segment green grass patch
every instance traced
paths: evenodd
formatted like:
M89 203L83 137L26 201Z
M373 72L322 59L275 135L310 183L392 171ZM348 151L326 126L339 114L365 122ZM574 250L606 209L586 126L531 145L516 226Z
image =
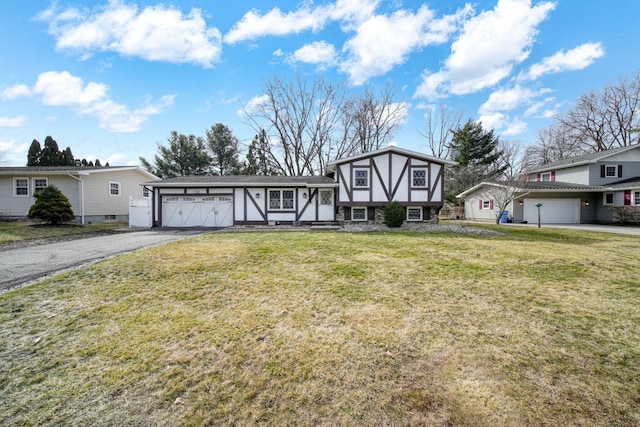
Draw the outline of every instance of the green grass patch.
M640 242L634 237L557 230L502 227L498 236L421 232L354 233L328 232L214 233L114 258L0 296L0 416L2 425L295 425L634 426L640 424L640 285Z
M73 223L53 226L31 221L0 221L0 243L13 241L17 241L46 238L96 232L109 230L128 226L124 223L82 224Z

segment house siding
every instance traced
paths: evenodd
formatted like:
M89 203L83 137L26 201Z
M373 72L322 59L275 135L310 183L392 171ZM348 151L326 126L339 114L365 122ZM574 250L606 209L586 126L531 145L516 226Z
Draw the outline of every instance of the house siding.
M572 183L579 184L588 185L590 180L590 169L589 165L583 165L572 168L564 169L560 169L555 172L555 181Z
M77 181L70 177L55 175L40 175L36 176L21 174L19 172L14 176L4 176L0 177L0 199L3 202L0 208L0 216L13 217L26 217L30 208L35 202L35 197L33 197L33 178L46 178L49 185L54 185L68 198L75 216L79 216L80 208L80 202ZM29 197L18 197L14 196L14 178L29 178Z

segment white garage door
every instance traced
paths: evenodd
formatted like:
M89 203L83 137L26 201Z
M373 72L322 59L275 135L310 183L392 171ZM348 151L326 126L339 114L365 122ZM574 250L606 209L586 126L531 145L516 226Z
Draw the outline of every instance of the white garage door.
M524 207L524 220L530 223L537 223L538 219L538 209L535 205L541 202L540 213L540 222L548 224L574 224L580 222L580 199L541 199L525 198L523 203Z
M233 201L232 197L226 196L175 196L173 197L164 197L162 203L162 222L163 226L172 227L228 227L233 225Z

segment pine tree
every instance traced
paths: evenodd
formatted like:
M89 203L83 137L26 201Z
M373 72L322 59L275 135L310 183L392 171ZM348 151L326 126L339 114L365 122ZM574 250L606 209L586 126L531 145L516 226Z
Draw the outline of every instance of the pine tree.
M56 187L51 185L34 194L35 202L28 211L28 218L33 219L39 219L49 224L56 225L74 220L75 216L68 198Z
M238 157L238 139L234 136L232 131L225 125L218 123L206 131L208 147L212 156L212 165L219 175L231 175L238 174L240 169L240 163Z
M31 144L28 153L27 166L40 166L41 159L42 153L42 149L40 143L35 138Z

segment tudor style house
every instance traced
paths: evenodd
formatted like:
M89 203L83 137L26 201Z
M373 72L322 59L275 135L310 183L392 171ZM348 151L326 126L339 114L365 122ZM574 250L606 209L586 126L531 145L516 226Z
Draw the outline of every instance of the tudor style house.
M8 218L17 219L26 218L28 211L35 201L34 195L49 185L55 185L69 200L78 223L99 223L111 221L127 221L129 210L129 198L138 199L150 196L148 190L140 186L143 182L159 178L136 166L89 167L79 166L70 167L0 167L0 218Z
M516 196L507 208L509 218L515 222L537 223L538 205L540 204L540 223L612 223L618 221L614 207L623 206L640 206L640 144L631 145L569 158L546 164L528 172L526 179L514 185L517 189ZM491 183L485 182L471 188L457 196L464 201L465 219L496 221L497 199L505 183Z
M335 161L329 163L325 176L186 176L145 183L145 187L152 188L153 194L151 223L156 226L177 227L225 227L238 225L316 224L350 221L383 221L382 210L392 201L398 201L405 207L407 221L425 221L436 217L436 213L443 204L444 196L444 168L455 163L396 147L387 148Z

